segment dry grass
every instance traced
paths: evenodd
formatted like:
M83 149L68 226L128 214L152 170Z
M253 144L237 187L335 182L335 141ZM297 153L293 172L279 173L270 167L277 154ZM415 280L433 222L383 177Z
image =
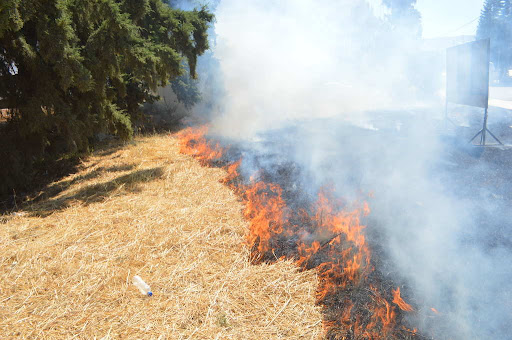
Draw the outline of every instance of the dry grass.
M321 334L321 312L314 305L316 278L313 272L300 273L291 262L253 266L248 263L248 250L242 245L248 225L241 215L242 206L233 193L218 181L226 175L222 169L203 168L191 157L179 154L176 140L167 136L140 137L134 144L104 152L98 152L85 161L81 171L53 185L48 191L50 197L28 205L19 214L0 217L0 338L60 338L259 339L318 338ZM138 274L150 284L154 293L153 297L143 297L131 283L131 278Z
M0 123L6 122L8 117L8 109L0 109Z

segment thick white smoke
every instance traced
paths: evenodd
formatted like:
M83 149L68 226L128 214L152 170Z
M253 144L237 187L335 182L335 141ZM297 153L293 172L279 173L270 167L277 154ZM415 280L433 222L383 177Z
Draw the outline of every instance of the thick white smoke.
M388 26L375 16L369 4L363 1L344 0L340 1L328 0L244 1L222 0L216 11L216 31L218 35L215 56L220 60L227 97L225 101L225 112L216 126L228 133L242 136L295 119L340 116L359 118L354 112L406 104L404 100L411 104L418 93L418 89L405 84L408 62L414 40L407 36L397 37L392 34ZM398 95L402 101L395 100Z
M490 240L493 233L510 235L495 226L506 223L505 200L482 203L489 194L473 186L473 179L486 173L486 165L459 148L442 140L438 123L434 118L443 116L441 90L442 70L439 66L439 56L426 56L419 51L420 43L415 36L386 22L387 11L378 5L378 14L364 0L249 0L222 0L216 10L216 45L213 53L219 61L226 95L222 100L223 113L213 121L213 132L227 137L250 140L268 131L292 127L293 139L285 133L267 133L269 153L280 152L302 166L310 176L312 188L329 180L335 182L339 192L349 198L359 191L374 191L375 197L371 200L372 218L381 232L383 255L393 259L392 276L403 278L411 289L415 305L420 307L413 322L426 332L429 327L442 329L441 338L460 339L507 339L506 325L512 321L511 274L507 261L511 254L510 249ZM431 306L442 313L442 318L432 318ZM492 220L484 221L487 215L495 216Z

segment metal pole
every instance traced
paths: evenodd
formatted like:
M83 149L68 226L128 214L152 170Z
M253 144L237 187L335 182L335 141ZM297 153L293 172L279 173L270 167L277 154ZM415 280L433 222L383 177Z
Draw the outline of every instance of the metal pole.
M489 130L486 131L490 133L489 134L500 144L503 145L503 143Z
M484 119L482 133L482 141L481 145L485 146L486 142L487 123L488 112L488 109L487 107L485 108Z

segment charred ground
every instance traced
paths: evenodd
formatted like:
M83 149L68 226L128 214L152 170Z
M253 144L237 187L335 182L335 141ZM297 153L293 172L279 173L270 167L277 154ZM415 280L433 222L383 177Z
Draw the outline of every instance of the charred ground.
M466 144L470 129L459 129L449 137L440 136L440 141L425 139L424 145L411 135L417 126L395 125L386 122L387 127L374 128L379 124L377 119L372 128L358 127L351 123L329 120L316 120L270 131L253 140L245 142L221 140L212 144L217 152L226 146L220 158L216 157L203 163L215 166L226 166L242 159L242 165L238 164L234 175L226 179L226 183L235 190L245 202L249 201L247 193L252 183L263 183L256 190L258 196L275 202L271 209L273 216L267 221L270 233L248 239L252 247L251 258L252 263L271 263L283 258L294 259L303 270L316 269L320 280L316 302L323 307L326 336L330 339L408 339L455 338L463 336L453 326L453 320L458 317L457 310L449 307L458 303L458 292L445 284L446 279L457 274L440 272L438 294L444 298L441 306L434 303L435 299L427 299L425 291L418 292L410 277L403 272L388 246L392 238L385 226L395 216L401 216L397 221L406 222L401 228L416 228L414 217L407 226L407 218L426 209L416 190L408 190L407 185L414 187L415 175L400 183L396 191L403 190L401 194L389 196L397 201L392 203L378 195L385 189L389 190L389 183L381 183L374 178L392 177L396 169L417 155L419 165L411 165L413 172L419 168L451 197L457 197L473 209L465 216L473 220L470 226L456 235L456 245L462 247L466 244L491 251L498 246L509 246L511 237L505 222L509 215L506 208L510 203L508 166L512 152L508 147L477 147ZM366 243L360 243L349 236L322 230L324 223L318 208L318 194L323 191L328 198L329 211L323 211L329 216L353 211L358 202L367 201L372 209L371 215L358 214ZM330 135L324 139L335 142L323 146L321 159L314 159L314 151L309 155L310 136L318 136L315 131ZM476 302L469 318L476 317L483 312ZM346 267L354 264L351 259L358 257L356 270ZM409 121L414 112L402 115L402 120ZM501 130L500 137L506 141L508 130ZM443 122L429 122L439 129ZM429 158L421 158L421 152L430 154ZM375 145L381 146L380 152L375 152ZM440 235L439 248L445 242ZM252 219L255 215L247 214L245 218ZM318 172L324 174L319 180ZM487 327L481 319L482 328ZM435 144L435 150L428 144Z

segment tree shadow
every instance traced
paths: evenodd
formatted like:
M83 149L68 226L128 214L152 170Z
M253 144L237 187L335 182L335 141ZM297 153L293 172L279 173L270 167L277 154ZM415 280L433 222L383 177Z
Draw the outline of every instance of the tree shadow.
M108 148L104 148L99 150L99 151L94 152L95 157L96 156L103 157L111 156L112 155L121 149L125 144L117 144L119 145L112 146Z
M31 206L26 210L31 216L38 217L45 217L57 211L63 210L70 206L72 202L80 201L86 205L103 201L116 191L124 193L136 192L140 190L139 184L150 182L163 176L163 166L154 168L139 170L133 172L116 178L110 181L90 185L68 195L54 199L50 198L42 201ZM82 176L82 179L77 179L83 181L85 177L91 178L96 177L102 172L99 168L89 174ZM117 169L133 168L133 165L114 167L107 169L119 168ZM73 182L75 179L69 181Z
M21 209L28 202L38 202L57 195L71 185L81 181L97 177L100 174L96 172L80 176L71 183L69 181L59 182L62 179L83 169L82 165L82 158L86 158L91 155L103 157L112 155L126 146L126 142L116 141L104 141L95 145L96 150L92 153L87 152L56 158L49 158L42 162L34 165L33 174L29 176L23 186L19 186L9 193L0 193L0 216L7 216ZM113 166L112 171L116 171ZM108 171L107 168L102 170Z
M119 172L132 170L135 166L135 164L128 164L124 165L121 165L109 167L100 167L86 174L78 176L72 179L64 181L57 182L52 184L48 186L36 197L31 202L39 202L45 199L49 199L58 195L62 192L68 189L70 186L94 179L98 177L104 173L115 172Z

